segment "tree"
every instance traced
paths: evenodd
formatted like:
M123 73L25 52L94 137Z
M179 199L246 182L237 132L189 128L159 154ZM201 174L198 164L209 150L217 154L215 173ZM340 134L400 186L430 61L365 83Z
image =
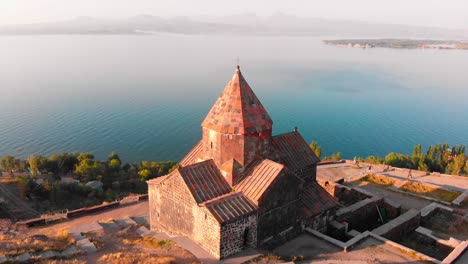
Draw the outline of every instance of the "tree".
M76 167L75 169L75 173L76 173L86 180L94 180L101 171L102 169L102 164L92 159L82 159Z
M12 156L6 155L5 157L4 155L0 161L0 165L2 169L6 171L10 171L15 169L18 167L19 163L19 162L16 158Z
M399 154L391 152L385 158L385 163L388 165L396 167L407 168L412 168L413 166L411 159L411 158L409 155Z
M117 160L121 163L122 162L119 156L116 152L111 152L113 153L109 154L108 159L109 161L113 160Z
M68 153L63 152L63 153L51 155L49 160L55 163L56 163L56 172L59 173L63 173L65 174L70 172L74 170L75 167L78 163L79 162L77 158L78 154Z
M337 152L333 154L332 153L331 159L335 161L341 160L342 156L341 152Z
M418 146L417 144L413 150L413 158L418 157L418 158L421 157L422 153L422 148L421 144L418 144Z
M466 149L465 145L460 145L459 154L466 154Z
M429 166L425 163L425 159L419 159L419 161L417 169L419 170L428 172L429 170Z
M150 179L151 175L152 177L152 172L148 169L142 169L138 171L138 175L140 175L142 181L146 181L146 180Z
M37 184L29 177L26 178L22 177L18 177L16 178L19 189L22 196L22 197L30 199L31 197L37 186Z
M465 166L466 160L465 155L463 154L459 154L454 158L452 162L448 164L447 168L447 172L448 172L453 175L460 175L463 171Z
M45 157L38 155L40 156L36 156L32 155L28 157L29 168L34 176L41 173L41 171L50 169L49 168L49 160Z
M365 160L365 162L373 164L380 164L384 162L384 159L380 157L374 156L368 156ZM359 160L358 158L357 160Z
M318 158L321 158L322 150L320 146L317 145L319 144L315 141L312 141L310 145L310 147L315 154Z
M110 169L114 170L118 170L120 169L121 161L118 159L111 159L108 164Z
M77 157L78 162L80 162L84 160L92 160L94 159L94 155L90 153L80 153Z

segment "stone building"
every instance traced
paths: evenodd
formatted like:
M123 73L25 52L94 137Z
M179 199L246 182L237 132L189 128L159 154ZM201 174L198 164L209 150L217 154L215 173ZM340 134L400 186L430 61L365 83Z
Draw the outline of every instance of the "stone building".
M216 257L221 258L237 253L246 247L268 247L295 236L307 226L317 229L324 229L336 204L334 200L316 181L316 167L319 160L296 129L293 132L272 136L273 123L269 115L244 78L238 66L235 73L202 123L202 140L179 162L180 168L167 175L148 181L151 229L161 226L176 233L188 236Z

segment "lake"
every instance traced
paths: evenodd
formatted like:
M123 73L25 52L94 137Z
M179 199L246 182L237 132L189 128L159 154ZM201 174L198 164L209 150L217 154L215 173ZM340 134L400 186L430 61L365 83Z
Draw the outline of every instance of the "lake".
M238 58L244 76L274 120L274 135L290 131L297 125L307 142L318 141L326 155L339 151L347 158L371 155L384 155L390 152L410 153L415 145L421 143L424 148L435 143L468 144L467 100L468 96L468 52L457 50L408 50L347 48L323 45L319 39L303 37L225 36L194 36L163 34L159 35L74 35L0 36L0 156L8 154L23 158L31 154L48 155L61 152L91 152L103 160L112 151L118 152L124 161L155 160L180 160L201 137L201 122L233 74Z

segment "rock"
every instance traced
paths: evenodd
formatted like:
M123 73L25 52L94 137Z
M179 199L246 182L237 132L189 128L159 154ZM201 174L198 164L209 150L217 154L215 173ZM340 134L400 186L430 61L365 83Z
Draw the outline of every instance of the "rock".
M50 250L49 251L43 252L42 253L38 255L40 259L44 260L47 259L54 258L58 255L57 252Z
M143 237L144 235L145 234L149 232L149 231L146 227L143 226L139 227L137 230L136 228L136 233L137 233L141 236Z
M79 248L76 246L73 245L68 248L60 253L60 256L64 258L70 258L80 254L84 252Z
M133 219L129 218L125 218L123 219L117 220L117 223L121 226L136 226L137 224Z
M25 253L20 255L16 257L15 256L15 261L18 262L23 262L30 261L31 259L31 255L29 253Z
M93 253L97 251L97 249L94 244L87 239L83 239L78 242L77 245L78 246L86 252L89 253Z

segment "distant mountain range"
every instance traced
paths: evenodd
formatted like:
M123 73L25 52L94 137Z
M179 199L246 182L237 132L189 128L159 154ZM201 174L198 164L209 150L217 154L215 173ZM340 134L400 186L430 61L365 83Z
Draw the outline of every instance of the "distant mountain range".
M209 16L164 18L150 15L140 15L124 19L101 19L89 17L80 17L72 20L56 22L16 25L0 26L0 35L63 34L156 34L160 33L226 35L267 35L323 37L334 38L392 38L445 39L468 40L468 29L453 29L417 26L390 24L374 23L358 21L330 20L324 19L299 17L280 13L276 13L270 16L263 17L252 14L244 14L219 17Z

